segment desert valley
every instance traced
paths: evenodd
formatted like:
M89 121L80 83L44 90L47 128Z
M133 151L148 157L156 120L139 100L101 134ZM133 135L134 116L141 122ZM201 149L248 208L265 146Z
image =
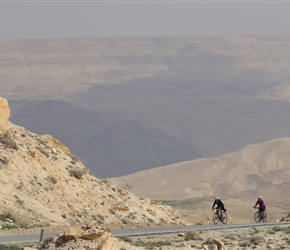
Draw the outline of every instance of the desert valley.
M93 246L99 246L99 249L154 249L161 244L161 249L216 249L249 249L253 247L257 249L271 248L271 246L285 246L285 236L288 232L287 226L283 225L264 229L254 228L235 231L201 232L190 231L184 234L167 236L165 235L116 239L110 235L110 230L118 228L153 227L184 225L201 225L212 224L212 214L211 207L214 195L221 194L228 210L229 218L228 223L235 224L253 223L253 207L257 194L263 193L268 207L268 221L278 221L288 216L289 201L285 197L289 191L287 183L289 142L289 138L283 138L256 145L251 145L230 154L223 155L218 158L196 160L157 168L155 174L150 170L118 178L108 179L97 179L70 150L57 139L49 135L38 135L10 122L10 108L6 99L1 98L0 140L1 144L0 159L1 164L0 175L2 185L0 210L3 220L1 234L10 234L37 233L42 227L49 232L65 233L54 239L48 239L36 248L63 249L89 249ZM201 179L212 174L211 183L208 178ZM8 222L11 230L6 230ZM270 239L265 238L265 234L269 234ZM80 240L71 241L69 237ZM61 238L63 243L57 246ZM82 226L87 225L87 231ZM137 241L142 245L138 247Z
M156 167L203 158L211 158L236 151L245 146L264 142L283 137L289 137L290 132L289 73L290 33L234 37L200 37L116 38L18 39L0 39L0 90L1 96L7 99L12 110L10 120L38 134L50 134L60 140L75 153L98 178L113 178Z
M37 233L43 228L48 232L58 232L57 236L26 249L56 249L139 250L152 249L164 250L215 249L290 249L289 225L280 222L289 220L290 166L290 102L289 81L290 33L237 37L190 37L78 39L0 39L0 182L0 217L0 235ZM191 231L178 235L154 235L143 237L113 237L110 231L114 229L197 225L212 225L212 206L215 196L220 196L228 211L228 224L252 224L255 211L253 207L259 195L264 197L267 207L268 221L281 224L264 228L257 225L247 229L204 231Z

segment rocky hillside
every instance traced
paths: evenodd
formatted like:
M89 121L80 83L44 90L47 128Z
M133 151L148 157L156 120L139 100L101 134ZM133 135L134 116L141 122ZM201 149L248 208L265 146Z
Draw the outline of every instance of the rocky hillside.
M22 226L82 225L93 219L99 224L111 228L160 226L184 224L184 222L172 208L147 199L140 199L128 191L109 185L107 181L96 178L70 150L57 139L49 135L40 135L33 133L22 127L9 122L10 110L7 100L0 98L0 180L1 184L0 195L0 211L1 215L12 220Z

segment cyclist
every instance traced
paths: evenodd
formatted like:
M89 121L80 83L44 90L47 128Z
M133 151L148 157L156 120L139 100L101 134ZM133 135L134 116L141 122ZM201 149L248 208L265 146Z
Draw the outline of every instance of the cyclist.
M222 222L224 218L224 214L225 208L224 203L221 201L219 197L215 197L215 198L214 202L212 206L212 209L213 211L216 204L216 209L218 209L220 211L221 215L221 220Z
M266 206L264 200L263 201L262 196L259 196L257 201L253 207L253 208L257 208L257 205L259 205L259 214L260 220L263 219L264 211L266 210Z

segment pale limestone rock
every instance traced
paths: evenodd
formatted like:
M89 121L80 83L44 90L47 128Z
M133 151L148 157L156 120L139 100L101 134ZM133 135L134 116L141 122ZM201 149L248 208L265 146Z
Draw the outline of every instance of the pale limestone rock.
M43 137L46 142L49 143L53 144L56 148L61 148L63 151L64 152L68 155L71 153L69 148L67 147L63 144L57 139L53 137L50 135L44 135Z
M119 203L115 205L113 209L116 211L123 211L124 212L129 211L129 207L124 203Z
M10 115L10 108L7 100L1 97L0 98L0 131L1 131L5 132L7 129L9 119Z
M115 239L110 235L108 235L101 243L98 248L98 250L120 250L120 248L117 244Z
M92 228L87 230L82 234L81 238L88 240L93 240L99 238L106 233L106 231L102 229L94 228Z
M214 244L212 244L209 246L209 250L218 250L218 246Z
M69 227L65 233L65 240L68 241L74 239L80 238L84 232L83 229L82 229L78 227Z
M226 248L221 240L214 238L213 241L214 244L217 245L218 249L221 250L226 250Z
M96 221L91 221L86 225L85 230L88 229L97 227L98 225Z
M124 190L119 190L119 193L124 196L127 196L128 194L128 192Z

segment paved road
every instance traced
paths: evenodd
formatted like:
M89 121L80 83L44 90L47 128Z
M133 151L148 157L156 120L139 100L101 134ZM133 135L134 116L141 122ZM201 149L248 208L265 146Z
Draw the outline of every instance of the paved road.
M143 228L129 229L111 230L112 234L116 237L127 236L137 236L159 234L168 234L181 232L185 232L190 230L201 231L215 230L228 229L238 229L254 227L268 227L278 225L286 225L290 224L290 222L271 222L269 223L265 223L243 224L209 225L189 226L162 227L156 228ZM5 245L26 245L28 246L40 242L42 238L43 240L48 237L54 236L56 234L46 234L44 231L42 235L40 231L40 234L22 235L0 236L0 244Z

